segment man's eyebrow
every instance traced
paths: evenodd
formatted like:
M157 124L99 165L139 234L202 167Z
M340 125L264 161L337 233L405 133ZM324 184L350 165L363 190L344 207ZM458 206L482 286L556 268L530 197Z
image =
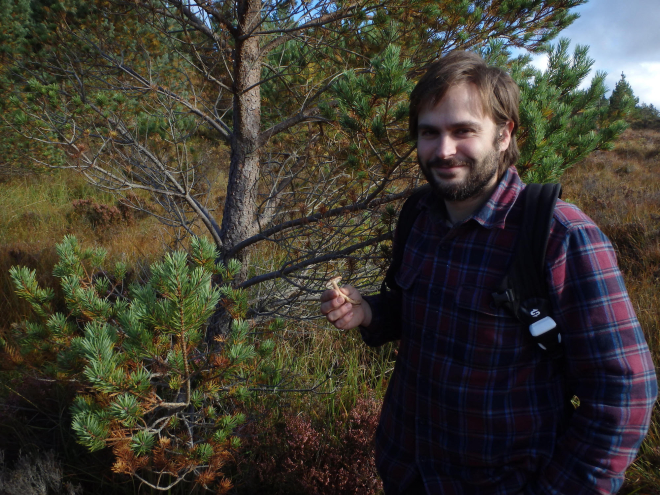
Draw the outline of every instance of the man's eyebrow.
M482 128L482 125L477 121L460 121L462 122L457 122L453 123L448 127L453 128L462 128L467 127L471 128L480 129Z
M451 123L448 127L451 129L462 128L468 127L469 128L473 128L478 130L482 129L482 125L477 121L462 121L458 122ZM426 123L420 122L417 127L420 129L437 129L437 126L431 123Z

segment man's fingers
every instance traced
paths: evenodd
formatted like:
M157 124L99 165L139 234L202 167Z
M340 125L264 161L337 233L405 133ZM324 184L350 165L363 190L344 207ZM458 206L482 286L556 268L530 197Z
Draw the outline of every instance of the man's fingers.
M320 297L320 310L329 322L333 324L336 328L344 330L353 328L361 324L363 319L361 306L362 302L359 292L353 289L347 287L338 289L330 289L323 292ZM349 295L355 293L357 299L353 300Z
M348 313L341 318L333 322L334 326L339 329L346 330L351 328L350 324L354 316L352 311L349 311Z
M335 290L331 289L323 292L320 297L320 300L322 303L337 298L338 295Z
M351 311L352 307L351 303L346 303L342 302L342 303L333 307L326 313L326 317L330 322L334 323L338 320L344 317L347 313ZM331 301L333 304L336 300Z
M333 290L323 292L320 299L322 303L320 308L322 314L326 315L335 309L340 307L345 304L346 301L344 297L340 292Z
M330 289L322 293L320 299L322 303L334 301L334 300L341 301L339 304L343 303L345 299L343 293L334 289Z

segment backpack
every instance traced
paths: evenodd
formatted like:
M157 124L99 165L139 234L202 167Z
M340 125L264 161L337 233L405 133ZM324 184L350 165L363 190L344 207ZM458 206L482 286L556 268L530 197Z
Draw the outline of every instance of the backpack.
M557 184L528 184L518 197L516 203L522 203L523 219L512 264L497 290L493 294L494 303L499 307L504 307L524 325L528 327L532 337L542 350L552 358L562 357L561 334L550 314L550 307L544 273L544 264L550 227L556 203L561 194L561 186ZM419 211L416 207L420 199L431 190L429 184L415 190L402 206L397 225L397 241L394 245L392 260L380 290L383 294L388 287L394 290L400 289L394 278L402 263L406 243Z

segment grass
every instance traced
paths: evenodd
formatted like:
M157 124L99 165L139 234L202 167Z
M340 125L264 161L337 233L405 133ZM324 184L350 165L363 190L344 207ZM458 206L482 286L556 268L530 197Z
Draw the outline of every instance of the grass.
M303 390L322 382L316 393L289 392L257 397L253 404L253 427L244 431L244 448L233 467L239 493L307 493L311 490L320 493L339 493L323 485L324 480L343 479L344 459L361 466L362 485L344 484L346 493L379 493L380 489L372 463L372 446L369 440L393 364L396 349L391 345L375 351L363 345L357 331L339 332L321 320L289 323L275 334L277 367L290 371L295 386ZM613 151L595 153L566 173L562 181L565 199L579 206L603 229L615 246L630 295L656 363L660 363L660 172L660 130L636 129L626 131ZM74 233L85 245L100 244L109 250L109 260L124 258L133 263L151 261L165 250L155 220L147 218L98 230L75 212L72 205L75 200L93 198L96 202L111 205L116 200L91 188L76 175L62 171L46 177L17 177L0 185L0 310L5 316L0 328L20 319L27 309L16 300L6 274L10 265L24 264L36 269L44 283L53 283L49 279L55 259L54 246L65 234ZM660 494L660 414L656 410L652 427L636 461L627 473L627 480L620 494ZM279 480L280 488L267 483L268 477ZM39 442L36 436L23 433L33 443ZM51 421L46 428L51 434L56 428ZM60 436L69 425L59 425ZM49 399L41 397L38 405L46 404ZM292 439L302 442L302 446L291 445Z
M108 264L123 260L136 267L147 265L159 257L169 246L172 236L154 217L136 213L127 221L116 219L109 223L93 224L89 216L74 207L75 201L88 199L104 207L113 207L118 204L115 196L98 190L86 182L79 174L69 170L56 170L47 174L17 176L0 184L0 313L4 316L0 324L0 330L21 319L28 307L16 298L8 274L9 267L13 265L24 265L36 270L41 283L51 286L55 283L50 275L56 262L55 247L67 234L74 234L83 245L104 247L108 253Z
M97 203L113 205L118 201L113 195L99 191L74 172L65 170L58 170L45 175L34 175L15 178L2 184L2 195L0 199L0 246L23 246L27 249L34 250L59 242L65 234L74 233L84 243L102 244L109 252L111 256L122 256L130 259L149 258L162 252L162 245L158 242L157 225L154 219L148 217L130 225L118 225L113 228L94 228L87 220L76 213L73 207L73 201L91 198Z

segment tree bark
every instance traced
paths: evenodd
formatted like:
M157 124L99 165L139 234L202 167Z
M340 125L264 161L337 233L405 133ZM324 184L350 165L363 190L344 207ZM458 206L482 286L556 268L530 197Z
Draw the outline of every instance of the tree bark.
M256 233L256 225L255 218L259 176L260 158L259 140L261 115L261 99L259 82L261 74L261 65L259 45L259 38L250 34L260 20L261 0L238 0L238 26L234 58L233 132L231 142L231 156L226 199L221 231L223 258L238 243ZM245 263L247 261L245 253L237 253L239 259Z

